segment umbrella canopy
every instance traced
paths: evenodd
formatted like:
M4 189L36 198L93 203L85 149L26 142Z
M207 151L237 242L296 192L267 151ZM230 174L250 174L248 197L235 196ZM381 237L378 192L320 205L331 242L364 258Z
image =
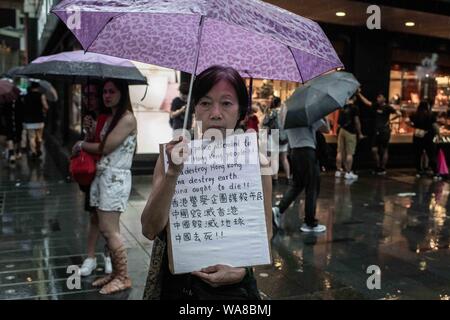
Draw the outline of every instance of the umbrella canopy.
M11 102L18 98L20 94L20 90L15 86L13 82L6 80L0 80L0 103L2 104Z
M199 73L212 65L223 65L233 67L247 77L296 81L305 82L325 72L343 66L327 37L317 23L270 4L257 0L137 0L133 1L123 0L90 1L85 0L63 0L51 10L64 22L77 38L85 50L162 66L195 74Z
M349 98L354 94L360 85L356 79L351 73L343 72L333 72L314 79L310 81L303 86L296 89L289 99L286 102L288 109L284 126L285 129L300 127L305 126L309 126L327 115L344 106Z
M80 83L85 82L89 79L104 79L108 78L123 79L127 81L130 85L135 84L146 85L147 81L140 71L130 61L123 59L94 53L79 51L64 52L49 56L43 56L36 59L17 73L23 76L49 80L67 80L73 83Z
M2 73L2 77L4 77L8 78L13 79L17 77L20 77L19 73L23 70L24 67L22 66L15 66L17 67L13 67L7 71L3 74Z

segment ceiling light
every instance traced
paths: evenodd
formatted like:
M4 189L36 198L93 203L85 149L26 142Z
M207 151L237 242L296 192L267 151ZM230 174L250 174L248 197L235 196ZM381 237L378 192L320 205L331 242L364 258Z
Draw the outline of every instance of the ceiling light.
M409 21L405 23L405 26L410 27L414 27L415 25L415 23L411 21Z
M336 16L341 17L347 16L346 15L346 13L344 12L336 12Z

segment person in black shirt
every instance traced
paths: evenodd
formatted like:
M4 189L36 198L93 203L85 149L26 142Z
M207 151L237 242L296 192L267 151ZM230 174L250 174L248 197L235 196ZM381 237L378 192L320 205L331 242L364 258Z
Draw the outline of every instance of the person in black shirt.
M374 126L374 131L371 138L372 153L376 163L375 173L382 175L386 174L386 166L388 159L388 147L391 134L390 121L395 119L401 115L401 112L396 110L391 106L386 103L386 99L383 94L379 94L376 99L376 102L372 102L362 95L359 89L358 95L362 102L367 106L372 107ZM390 120L390 114L396 114L397 116Z
M437 178L436 153L436 148L433 140L436 134L439 135L439 127L437 123L436 117L430 110L429 103L423 100L419 105L416 112L411 115L409 119L411 125L414 129L413 143L415 154L415 161L417 172L417 178L425 174L425 173L421 165L422 152L425 151L429 160L429 165L433 172L435 177Z
M6 136L8 152L8 159L10 164L14 164L16 160L21 158L20 146L22 138L23 118L23 113L24 113L22 97L18 97L18 98L12 101L4 104L3 109L5 120L4 126L6 130Z
M170 124L173 130L182 129L184 124L185 115L189 90L189 87L187 83L181 83L179 88L180 96L175 98L172 102L171 106L170 119ZM188 131L192 126L192 115L189 116L187 127Z
M24 125L27 130L28 137L32 158L38 158L42 153L41 148L43 136L45 114L48 110L48 105L44 94L41 93L39 83L35 82L32 82L24 99L25 103L24 110Z

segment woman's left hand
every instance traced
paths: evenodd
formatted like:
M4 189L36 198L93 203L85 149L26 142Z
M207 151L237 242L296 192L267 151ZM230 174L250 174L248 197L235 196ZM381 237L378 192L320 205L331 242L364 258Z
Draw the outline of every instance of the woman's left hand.
M199 271L192 272L192 275L196 276L213 287L217 287L225 285L230 285L235 284L240 282L244 279L246 272L245 268L238 268L219 264L205 268L204 268Z

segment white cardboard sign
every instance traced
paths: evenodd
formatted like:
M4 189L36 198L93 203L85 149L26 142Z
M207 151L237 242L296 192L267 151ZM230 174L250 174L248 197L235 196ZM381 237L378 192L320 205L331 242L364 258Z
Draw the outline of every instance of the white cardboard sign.
M207 142L203 140L194 140L189 143L191 157L184 164L182 172L178 178L174 197L171 204L169 220L169 260L172 273L177 274L187 273L217 264L223 264L238 267L270 264L271 262L264 209L264 198L262 186L257 139L255 133L232 135L223 141ZM164 150L165 168L168 169L168 161Z

